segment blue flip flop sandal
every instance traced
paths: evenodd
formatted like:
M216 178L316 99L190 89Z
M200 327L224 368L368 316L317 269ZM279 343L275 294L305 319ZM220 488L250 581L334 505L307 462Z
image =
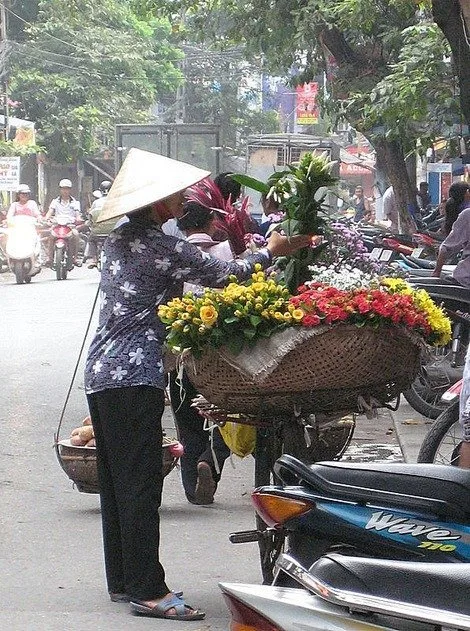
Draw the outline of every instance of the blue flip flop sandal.
M184 621L201 620L205 617L205 613L194 609L181 598L173 594L171 598L163 600L152 607L147 606L141 601L130 601L131 611L137 615L151 617ZM168 611L174 607L176 614L168 614Z

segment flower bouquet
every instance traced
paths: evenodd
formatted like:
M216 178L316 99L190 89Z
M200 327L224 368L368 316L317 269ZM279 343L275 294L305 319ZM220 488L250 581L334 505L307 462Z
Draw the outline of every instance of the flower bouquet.
M320 155L313 153L306 153L298 163L289 164L285 170L273 173L265 183L246 175L236 174L231 177L237 181L264 194L268 199L272 198L282 213L282 219L278 225L279 229L289 236L301 234L321 234L325 232L328 216L324 203L327 191L338 180L331 174L335 162L330 162L326 152ZM282 270L285 284L292 293L309 277L309 268L327 246L326 241L323 245L302 249L288 257L278 260L278 265Z
M159 307L159 316L167 326L169 347L182 354L185 367L196 388L211 402L229 411L266 416L279 416L297 409L307 412L355 411L385 404L407 388L418 372L420 351L424 343L445 344L450 338L450 322L424 290L415 291L405 281L369 275L314 268L312 280L305 283L294 296L281 284L258 269L247 283L232 283L220 292L208 289L199 298L189 294Z

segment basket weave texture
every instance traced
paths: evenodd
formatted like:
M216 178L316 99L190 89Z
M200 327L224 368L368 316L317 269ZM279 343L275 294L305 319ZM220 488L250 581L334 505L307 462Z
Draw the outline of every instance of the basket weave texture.
M265 417L276 416L292 412L295 407L304 413L331 412L340 410L361 411L361 401L383 404L392 400L409 387L419 371L421 350L423 345L420 338L399 327L387 326L376 328L341 324L311 337L287 352L280 360L274 370L260 383L256 382L233 365L226 350L210 348L198 359L190 355L183 358L186 372L198 391L210 402L226 410Z
M83 446L83 447L72 446L69 439L59 441L56 445L57 456L62 467L69 478L73 481L80 492L87 493L99 493L99 487L96 456L96 448ZM163 475L167 476L177 463L178 459L173 456L168 448L171 443L163 444Z

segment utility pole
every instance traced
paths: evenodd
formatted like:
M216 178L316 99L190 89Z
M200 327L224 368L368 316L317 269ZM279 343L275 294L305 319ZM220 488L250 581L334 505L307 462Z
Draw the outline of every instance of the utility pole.
M4 123L4 140L8 140L9 132L9 116L8 93L8 72L7 68L8 54L7 19L6 5L9 0L4 0L0 5L0 39L1 61L1 83L2 89L1 98L3 107Z

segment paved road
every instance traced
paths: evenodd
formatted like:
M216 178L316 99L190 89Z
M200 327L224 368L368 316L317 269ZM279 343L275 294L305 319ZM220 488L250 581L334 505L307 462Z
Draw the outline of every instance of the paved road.
M0 399L0 548L1 572L0 628L9 631L98 631L160 628L175 630L175 623L132 617L126 605L108 602L103 576L99 505L97 496L78 493L54 459L53 438L84 335L97 287L97 271L82 269L71 272L68 281L57 282L51 270L44 270L28 285L17 286L9 273L0 275L2 385ZM253 460L249 458L242 461L236 458L235 469L228 463L213 507L199 507L188 504L182 491L178 470L166 477L162 510L162 555L170 587L183 590L190 604L207 610L206 621L188 624L193 629L223 630L228 628L228 616L217 586L219 580L259 582L257 550L253 543L236 547L227 542L228 531L252 528L253 518L249 497L253 478ZM348 459L378 457L371 444L381 443L380 458L401 459L392 417L387 412L373 422L361 417ZM63 436L67 436L86 414L81 365L64 419ZM171 416L167 411L164 423L169 434L174 431Z
M28 285L16 286L10 274L0 274L0 299L2 318L2 382L0 408L0 548L1 570L0 628L9 631L55 631L112 630L162 628L175 629L175 622L158 622L131 616L126 605L108 602L103 576L99 505L98 496L83 494L74 489L56 461L53 449L53 438L80 347L97 287L97 272L84 269L73 270L67 281L56 282L51 271L45 270ZM207 611L207 617L203 624L190 623L189 627L219 630L228 628L228 616L217 586L219 579L260 582L255 545L232 546L226 537L230 530L251 528L253 520L249 496L253 478L252 460L237 460L235 470L229 464L214 507L197 507L186 503L177 470L166 477L162 513L162 556L171 588L183 588L190 603ZM64 437L82 419L86 411L80 367L79 375L64 422ZM172 419L167 415L165 424L172 433Z

